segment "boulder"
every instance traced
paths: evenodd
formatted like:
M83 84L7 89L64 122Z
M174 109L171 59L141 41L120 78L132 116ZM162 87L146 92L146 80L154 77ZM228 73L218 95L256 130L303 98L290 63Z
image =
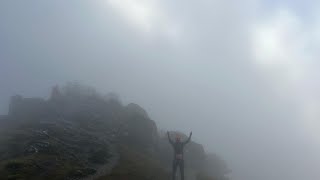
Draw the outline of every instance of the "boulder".
M127 143L141 149L149 149L154 149L157 143L158 139L158 135L156 123L152 120L149 117L145 110L138 105L134 104L128 104L124 109L124 115L123 120L121 126L121 139L125 141Z

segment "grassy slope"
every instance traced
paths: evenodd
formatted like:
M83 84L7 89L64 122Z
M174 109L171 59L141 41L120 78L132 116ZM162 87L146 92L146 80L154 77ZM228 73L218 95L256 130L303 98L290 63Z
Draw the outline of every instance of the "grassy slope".
M96 180L168 180L170 176L169 177L169 173L164 170L158 162L144 154L142 154L126 146L121 146L119 147L120 157L119 164L115 167L110 175L105 176L98 179Z
M91 136L85 134L81 135L76 131L69 131L71 134L65 134L61 128L52 128L50 132L54 133L54 138L38 136L27 128L22 129L24 130L11 130L7 133L0 133L0 180L10 179L13 180L40 180L44 179L49 180L56 180L65 179L68 177L81 177L95 173L87 165L89 161L103 160L102 155L95 153L100 151L91 152L87 157L83 157L80 151L84 149L82 143L93 146L93 149L98 150L102 148L107 149L107 148L101 145L98 140L92 141ZM25 154L24 151L28 143L31 143L35 141L44 141L50 143L50 146L44 151L39 151L39 153L31 154ZM78 138L73 138L74 133L79 137L78 141L70 141ZM66 145L73 145L68 148ZM61 142L56 141L58 138ZM60 144L62 142L68 144ZM97 157L93 156L95 155L100 155Z

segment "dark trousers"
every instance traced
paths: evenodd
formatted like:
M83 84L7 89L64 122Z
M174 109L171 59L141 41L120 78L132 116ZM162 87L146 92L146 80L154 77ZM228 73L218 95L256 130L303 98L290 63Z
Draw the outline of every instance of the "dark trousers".
M181 180L184 180L184 160L175 159L174 161L173 159L173 169L172 176L172 180L175 180L176 176L176 172L178 165L180 169L180 174Z

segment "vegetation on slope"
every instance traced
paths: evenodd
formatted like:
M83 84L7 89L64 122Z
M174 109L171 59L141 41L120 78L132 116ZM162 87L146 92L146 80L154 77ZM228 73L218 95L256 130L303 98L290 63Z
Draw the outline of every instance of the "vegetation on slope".
M119 163L110 174L100 178L97 180L166 180L170 179L170 175L168 171L165 170L157 160L147 155L137 151L127 146L122 145L119 147L120 157Z

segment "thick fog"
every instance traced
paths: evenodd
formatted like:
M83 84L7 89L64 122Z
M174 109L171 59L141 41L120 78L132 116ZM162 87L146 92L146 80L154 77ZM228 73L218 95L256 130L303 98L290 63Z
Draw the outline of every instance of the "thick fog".
M199 0L195 1L169 0L91 0L84 1L72 0L53 0L49 1L37 0L1 0L0 5L0 108L1 115L7 113L9 99L11 95L20 94L27 97L39 96L48 97L52 85L75 81L92 86L104 93L115 92L120 95L124 103L134 102L142 106L157 123L160 129L181 131L187 133L192 130L195 139L204 144L206 151L219 154L232 170L231 177L235 180L318 180L320 176L318 168L320 164L320 77L319 68L320 22L319 3L314 0L293 2L288 0L277 1L267 0Z

